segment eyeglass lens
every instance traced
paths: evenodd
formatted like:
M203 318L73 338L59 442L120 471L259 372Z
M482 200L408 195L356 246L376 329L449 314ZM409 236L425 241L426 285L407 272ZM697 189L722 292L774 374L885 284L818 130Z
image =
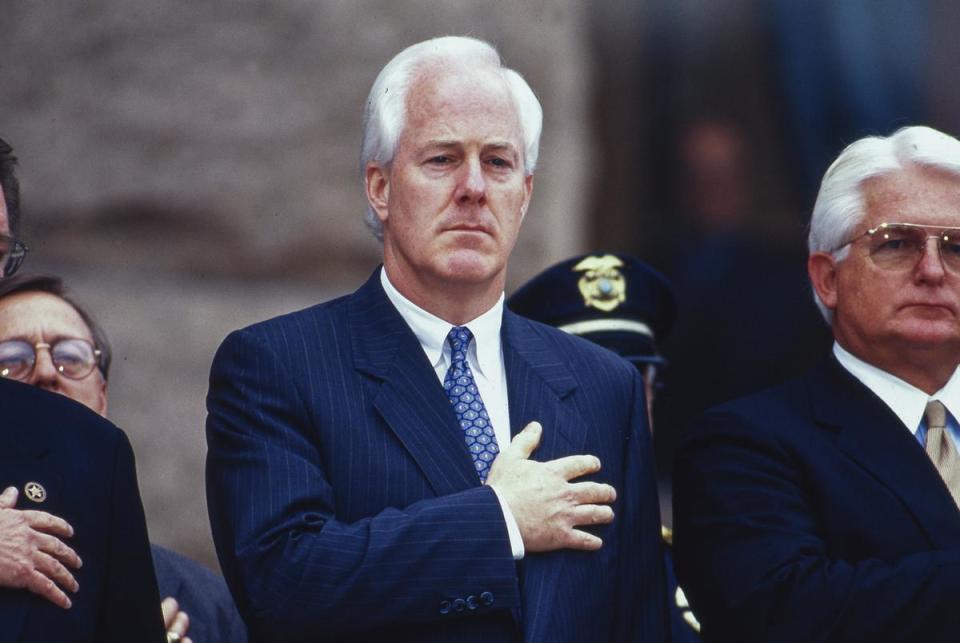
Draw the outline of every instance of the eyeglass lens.
M68 338L59 340L49 347L53 363L58 372L71 379L82 379L91 373L97 365L96 352L92 345L85 340ZM0 343L0 376L19 380L26 379L33 370L37 357L36 346L21 340L9 340Z
M960 273L960 231L943 231L933 235L930 230L917 227L891 225L877 230L870 238L869 253L876 265L882 268L896 270L909 269L916 265L925 249L928 240L931 236L937 240L941 259L946 267L954 272Z

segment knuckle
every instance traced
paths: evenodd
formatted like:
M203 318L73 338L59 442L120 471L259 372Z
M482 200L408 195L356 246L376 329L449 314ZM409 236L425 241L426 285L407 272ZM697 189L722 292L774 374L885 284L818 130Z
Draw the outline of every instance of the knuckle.
M15 582L21 585L31 577L34 569L32 564L22 558L14 564L12 572Z

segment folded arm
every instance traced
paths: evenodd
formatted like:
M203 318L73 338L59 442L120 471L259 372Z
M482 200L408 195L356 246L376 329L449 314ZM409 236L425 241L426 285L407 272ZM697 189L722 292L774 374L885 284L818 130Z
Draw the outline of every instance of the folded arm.
M708 415L682 448L676 464L674 485L676 561L679 579L704 627L704 640L770 641L810 643L832 641L953 641L960 618L954 604L960 593L960 551L922 551L885 559L873 558L851 559L832 555L824 535L823 515L805 477L809 473L788 446L742 417L725 412Z

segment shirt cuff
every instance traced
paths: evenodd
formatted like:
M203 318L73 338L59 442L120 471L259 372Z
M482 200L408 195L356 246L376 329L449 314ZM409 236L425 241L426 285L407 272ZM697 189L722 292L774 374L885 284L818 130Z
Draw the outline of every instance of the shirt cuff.
M494 486L490 486L497 498L503 514L508 533L512 554L514 560L520 560L524 558L525 550L519 528L511 511Z

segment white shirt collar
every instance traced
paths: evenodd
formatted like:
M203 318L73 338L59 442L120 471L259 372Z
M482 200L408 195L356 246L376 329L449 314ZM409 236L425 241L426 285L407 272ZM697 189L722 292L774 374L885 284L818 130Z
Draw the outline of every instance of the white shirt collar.
M436 368L443 359L449 360L449 349L446 338L453 325L414 304L397 290L387 277L386 270L381 267L381 284L388 298L398 311L414 333L425 352L431 364ZM475 339L470 346L469 353L481 373L490 376L498 372L500 363L501 345L500 333L503 313L504 297L502 292L494 307L462 326L468 326Z
M960 366L954 373L942 389L930 395L901 379L862 360L843 348L840 344L834 341L833 352L840 364L886 403L910 431L915 434L921 423L928 400L940 400L954 418L960 418Z

